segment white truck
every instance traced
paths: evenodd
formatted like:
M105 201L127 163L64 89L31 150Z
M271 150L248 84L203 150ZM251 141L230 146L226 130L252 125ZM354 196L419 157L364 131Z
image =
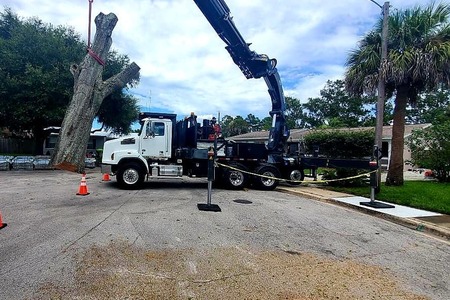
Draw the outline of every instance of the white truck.
M237 143L220 138L211 140L213 129L208 120L204 120L201 127L195 115L191 114L191 116L177 122L175 114L159 113L141 113L140 118L141 128L138 134L122 137L105 142L102 158L102 164L111 166L111 172L117 176L117 182L124 188L138 188L147 177L180 177L184 176L197 177L206 177L208 173L208 160L212 155L223 167L217 169L216 181L231 189L239 189L251 184L260 189L274 189L279 182L272 178L279 178L283 174L288 175L291 180L303 180L303 172L298 169L297 160L289 156L284 156L282 164L268 161L267 147L263 144ZM250 176L251 172L265 176L266 177Z

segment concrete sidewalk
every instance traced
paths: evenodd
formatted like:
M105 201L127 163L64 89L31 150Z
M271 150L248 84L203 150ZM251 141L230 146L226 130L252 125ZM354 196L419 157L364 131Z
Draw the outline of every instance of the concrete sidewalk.
M396 204L388 203L395 206L392 208L374 208L359 204L362 202L370 202L370 198L361 197L343 193L331 191L319 187L306 184L298 186L278 186L277 191L300 195L306 197L317 200L324 201L335 204L358 210L365 213L377 216L416 230L428 233L450 240L450 215L446 215L408 207ZM387 203L385 202L376 200L376 202Z

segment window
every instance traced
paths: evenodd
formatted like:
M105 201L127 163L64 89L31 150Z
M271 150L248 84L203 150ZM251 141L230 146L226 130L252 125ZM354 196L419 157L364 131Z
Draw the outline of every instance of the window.
M96 149L96 139L94 137L90 137L88 141L88 144L87 149Z
M46 139L46 148L55 148L55 147L57 140L58 137L53 135L52 137L52 135L50 136Z
M165 123L159 122L155 122L153 125L154 132L155 136L164 136L165 132Z

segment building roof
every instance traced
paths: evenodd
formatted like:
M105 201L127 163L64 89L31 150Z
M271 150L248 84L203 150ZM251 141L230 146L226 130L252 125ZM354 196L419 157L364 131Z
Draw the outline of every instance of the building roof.
M296 141L301 139L308 134L313 132L326 130L327 131L337 131L354 132L358 132L370 130L374 130L374 127L359 127L355 128L344 128L322 129L290 129L290 140ZM231 137L227 139L239 141L260 142L264 142L268 137L270 131L260 131L256 132L252 132ZM413 130L419 129L423 129L432 125L429 123L423 124L405 125L405 137L409 136ZM392 137L392 126L383 126L383 130L382 137L383 140L390 140Z

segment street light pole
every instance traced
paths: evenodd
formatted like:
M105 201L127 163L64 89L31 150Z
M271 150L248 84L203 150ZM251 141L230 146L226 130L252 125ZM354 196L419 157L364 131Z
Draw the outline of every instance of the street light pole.
M375 144L377 147L379 152L381 153L382 147L382 139L383 125L385 100L385 83L384 78L382 74L383 66L387 59L387 51L388 29L389 7L389 2L385 2L382 7L374 1L370 0L383 9L383 22L382 26L381 49L381 54L379 74L378 83L378 97L376 109L376 121ZM377 174L377 193L380 189L381 177L381 164L379 164Z

